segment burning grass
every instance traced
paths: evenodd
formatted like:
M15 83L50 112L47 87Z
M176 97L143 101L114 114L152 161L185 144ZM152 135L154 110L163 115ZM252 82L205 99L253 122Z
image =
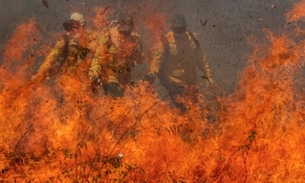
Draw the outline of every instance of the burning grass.
M241 88L227 98L217 98L222 107L215 113L220 119L218 123L210 124L207 120L207 111L194 105L188 113L179 116L167 103L159 99L149 85L145 82L140 82L128 89L126 94L121 100L113 100L105 96L97 96L92 94L85 70L81 70L77 75L61 75L55 78L50 78L42 83L15 89L21 90L19 95L6 87L19 85L15 78L7 77L3 83L4 89L0 96L1 108L0 129L1 133L0 144L0 179L4 182L167 182L303 182L305 177L304 116L304 99L298 94L294 84L297 71L302 63L304 45L294 43L287 34L279 37L269 34L272 45L266 49L262 58L258 44L249 61L249 65L243 72L239 84ZM6 63L12 63L16 58L11 55L20 48L7 46ZM2 68L1 75L12 73ZM24 69L19 70L16 76L23 75ZM32 23L26 24L31 28Z

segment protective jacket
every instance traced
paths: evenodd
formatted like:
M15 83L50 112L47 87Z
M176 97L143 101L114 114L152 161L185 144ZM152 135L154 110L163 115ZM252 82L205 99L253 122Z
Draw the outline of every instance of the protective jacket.
M67 33L62 35L58 40L55 45L47 56L45 60L40 67L38 71L36 76L41 76L51 74L55 74L63 72L74 72L87 54L91 50L93 49L94 45L94 39L98 36L92 31L84 28L80 28L78 34L73 34Z
M159 39L156 45L153 55L152 61L149 70L149 72L154 74L158 72L160 79L162 85L162 80L166 80L181 85L187 84L190 85L196 85L196 70L197 66L206 74L207 78L211 78L212 74L208 63L206 58L203 54L201 50L199 42L195 33L188 32L188 31L182 34L176 35L171 31L170 31Z
M102 35L98 41L98 44L96 49L94 58L92 59L89 72L89 76L91 80L94 78L99 78L102 80L102 84L104 85L111 82L119 83L120 85L124 85L130 83L131 73L131 69L138 64L141 64L144 59L144 54L142 48L140 37L137 33L133 31L130 36L124 36L120 34L117 27L114 27L102 34Z

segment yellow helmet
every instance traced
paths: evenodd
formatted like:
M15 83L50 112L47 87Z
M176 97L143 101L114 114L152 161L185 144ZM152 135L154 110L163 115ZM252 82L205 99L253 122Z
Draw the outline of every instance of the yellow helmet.
M79 24L83 26L85 24L85 20L83 15L77 12L73 12L70 17L71 20L75 20L75 21L79 22Z

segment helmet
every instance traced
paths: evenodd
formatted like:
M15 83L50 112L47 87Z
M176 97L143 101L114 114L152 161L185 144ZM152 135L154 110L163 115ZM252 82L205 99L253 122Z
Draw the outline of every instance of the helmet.
M180 14L174 14L176 15L172 16L171 21L171 28L174 33L175 34L177 35L182 34L186 32L186 21L184 15Z
M77 12L73 12L70 17L71 20L75 20L75 21L79 22L79 24L83 26L85 22L84 17L83 15Z
M182 27L186 27L186 21L184 15L180 14L176 14L172 16L171 21L171 27L175 27L179 28Z
M119 31L121 32L130 33L134 30L134 26L133 17L125 13L123 13L119 16L118 21Z

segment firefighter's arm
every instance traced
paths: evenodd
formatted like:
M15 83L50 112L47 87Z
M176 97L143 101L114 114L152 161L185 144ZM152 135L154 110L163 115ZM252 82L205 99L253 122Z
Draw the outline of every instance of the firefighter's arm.
M147 81L151 84L153 84L154 83L158 73L160 69L162 58L163 57L165 52L165 48L163 43L160 38L160 40L154 45L152 52L152 59L148 69L148 72L146 76L144 76L143 80Z
M201 59L198 60L197 64L200 69L204 74L205 72L205 76L202 76L202 78L207 80L209 84L213 84L214 82L214 80L212 78L213 72L211 71L207 57L201 53L200 56L201 54Z
M154 46L152 54L152 60L149 67L148 73L152 75L157 76L155 75L159 72L162 58L163 54L164 56L165 48L161 40L157 40L159 41Z
M88 46L89 50L95 50L97 45L99 32L98 31L94 31L89 29L88 31L89 37L89 44Z
M32 78L34 79L40 77L44 77L47 72L53 65L56 60L57 59L58 59L61 53L61 52L64 48L65 44L65 40L62 38L60 38L56 43L55 47L51 49L50 53L47 56L45 60L39 68L37 74Z
M208 60L206 56L204 54L203 57L203 71L205 71L207 77L210 78L211 78L213 74L210 68Z
M134 63L135 61L134 65L137 65L142 64L145 58L145 55L143 49L142 40L140 35L134 32L132 32L132 35L136 38L137 44L135 48L132 50L134 50L133 52L135 60Z
M214 83L214 79L213 81L212 76L213 74L210 68L208 60L206 56L202 53L199 41L196 33L192 33L192 35L194 40L195 41L191 43L192 46L197 48L198 53L196 54L200 56L198 60L197 59L197 64L200 70L204 72L205 74L205 76L203 76L210 84Z
M145 53L144 55L143 47L141 42L139 42L139 45L138 43L136 50L135 48L136 52L136 54L135 52L137 60L136 61L135 65L137 65L142 64L145 58Z
M102 35L98 41L95 51L94 56L91 62L89 72L89 77L91 81L93 81L98 78L101 73L101 64L106 58L104 57L108 56L105 54L107 49L107 43L109 39L109 33L104 33L106 34Z

